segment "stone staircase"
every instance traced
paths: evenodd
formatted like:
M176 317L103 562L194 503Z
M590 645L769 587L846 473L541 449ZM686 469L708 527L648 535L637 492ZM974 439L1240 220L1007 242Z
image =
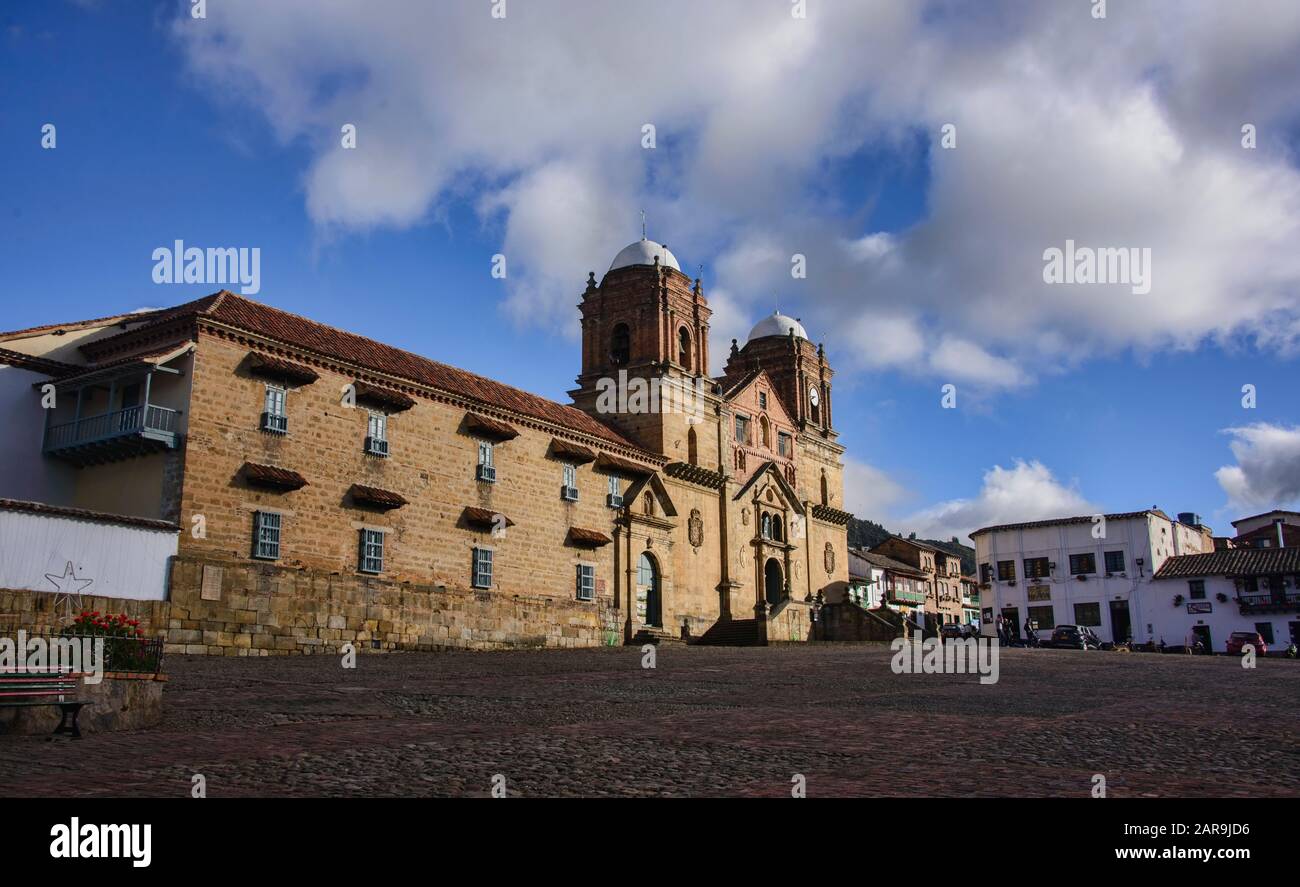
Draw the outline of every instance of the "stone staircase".
M720 620L710 627L699 639L697 643L701 645L730 646L753 646L766 645L766 631L762 633L760 642L760 626L755 618L739 620Z
M681 639L675 637L665 629L659 628L643 627L633 636L631 644L638 646L646 644L658 645L664 643L682 643Z

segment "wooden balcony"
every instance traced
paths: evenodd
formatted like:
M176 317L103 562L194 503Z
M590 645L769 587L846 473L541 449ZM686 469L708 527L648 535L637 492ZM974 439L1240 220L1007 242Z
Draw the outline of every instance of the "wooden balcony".
M82 466L124 460L176 447L179 411L150 404L143 404L47 427L43 450L49 455Z

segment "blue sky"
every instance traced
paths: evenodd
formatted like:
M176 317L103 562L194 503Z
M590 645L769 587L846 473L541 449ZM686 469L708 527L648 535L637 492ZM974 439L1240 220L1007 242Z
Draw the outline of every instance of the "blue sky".
M153 284L151 251L181 238L189 245L259 246L262 291L253 298L562 400L578 369L575 308L586 277L639 235L638 207L648 209L651 237L667 242L690 274L700 265L715 308L714 355L775 305L801 317L837 367L835 417L850 459L848 506L893 528L943 536L988 523L1094 508L1197 510L1220 532L1250 509L1294 504L1300 482L1296 340L1297 249L1296 94L1276 32L1300 36L1293 13L1238 39L1267 41L1254 71L1235 71L1211 106L1176 61L1194 47L1213 65L1213 44L1159 49L1149 22L1127 22L1127 40L1150 40L1160 79L1138 71L1076 95L1067 68L1041 77L986 72L1005 53L982 14L878 15L869 36L917 53L951 40L969 54L939 70L850 70L835 31L853 40L855 23L844 21L793 32L783 3L711 50L718 60L699 64L707 86L593 49L619 25L616 12L582 5L549 36L515 4L506 23L542 45L498 47L490 17L447 12L447 21L405 21L396 6L372 4L366 18L277 22L243 2L211 3L207 22L189 21L185 3L7 3L0 55L0 252L8 275L5 329L179 303L214 287ZM1153 243L1162 279L1148 304L1110 289L1100 299L1078 287L1049 290L1011 268L1076 230L1102 244ZM1139 134L1133 156L1109 169L1065 149L1114 118ZM426 26L452 32L465 58L450 78L401 37ZM1024 15L1014 39L1057 61L1046 36L1061 24L1030 5L991 4ZM1268 135L1245 162L1221 120L1258 119ZM1026 121L998 116L1000 102L1061 113L1036 144ZM933 136L947 113L968 145L940 158ZM359 160L333 151L338 119L359 124ZM1104 192L1135 169L1128 193L1156 184L1138 205ZM523 60L467 72L477 49ZM764 72L765 53L797 59L797 74ZM1218 24L1211 6L1187 40L1212 41ZM641 149L639 120L659 120L655 150ZM808 254L808 280L790 278L788 255ZM496 252L512 262L507 282L488 276ZM958 409L941 409L941 385L957 384ZM41 149L42 124L57 125L57 149ZM1257 385L1258 408L1243 410L1241 386ZM1242 226L1238 200L1263 220ZM811 92L782 95L790 75ZM1096 190L1073 185L1074 176L1105 181ZM1180 202L1210 180L1201 203ZM1258 103L1225 113L1236 95ZM626 88L587 85L625 77Z

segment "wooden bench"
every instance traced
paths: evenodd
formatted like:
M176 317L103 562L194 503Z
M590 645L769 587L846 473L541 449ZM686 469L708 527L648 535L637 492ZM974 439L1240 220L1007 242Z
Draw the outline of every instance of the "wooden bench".
M73 739L81 738L77 721L81 709L87 702L68 697L75 696L82 674L78 673L34 672L0 672L0 708L35 706L58 706L62 713L61 721L54 731L55 734L70 733Z

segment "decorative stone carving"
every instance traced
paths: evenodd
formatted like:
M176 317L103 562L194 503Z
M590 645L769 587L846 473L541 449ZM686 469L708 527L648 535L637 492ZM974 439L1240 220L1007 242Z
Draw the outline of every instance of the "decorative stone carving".
M835 567L835 551L832 543L828 542L825 546L824 560L825 564L825 568L828 575L833 574Z
M701 513L699 509L692 509L688 523L688 540L693 547L698 548L702 545L704 537L704 528Z

